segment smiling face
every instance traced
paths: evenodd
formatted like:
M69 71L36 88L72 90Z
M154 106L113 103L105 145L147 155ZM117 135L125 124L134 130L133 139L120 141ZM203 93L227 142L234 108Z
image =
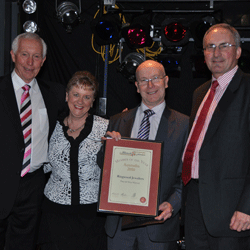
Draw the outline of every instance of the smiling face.
M94 91L88 87L84 86L79 87L77 86L73 86L70 90L70 91L66 93L66 101L68 102L68 106L70 111L70 116L75 118L79 118L80 119L85 117L92 105L94 101Z
M142 101L147 107L151 109L156 106L163 102L165 98L165 90L168 86L168 76L165 76L165 71L163 66L159 63L155 61L149 60L147 60L138 66L136 73L136 76L137 80L135 84L137 88L137 92L141 94L142 100ZM156 78L162 78L157 83L153 83L149 80L147 84L142 84L142 80L153 79L155 79Z
M213 50L215 51L209 52L206 50L204 50L204 55L206 63L209 69L212 73L214 77L218 79L219 76L221 76L235 67L237 64L241 54L241 49L240 47L232 46L233 47L229 47L226 51L220 51L218 47L217 47ZM217 27L209 32L204 39L204 47L208 46L213 44L217 46L223 43L228 43L234 45L235 45L235 40L233 35L229 30L219 27Z
M34 39L31 39L23 38L19 40L19 45L15 55L12 49L11 51L11 55L12 59L15 64L15 70L18 75L25 83L29 83L30 82L36 77L40 70L46 58L45 56L43 59L43 48L42 44L38 41Z

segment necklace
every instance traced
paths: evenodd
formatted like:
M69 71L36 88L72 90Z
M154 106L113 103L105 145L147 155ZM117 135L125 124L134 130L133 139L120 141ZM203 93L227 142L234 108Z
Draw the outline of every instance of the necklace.
M68 118L69 119L67 116L67 125L69 129L69 132L72 133L73 133L83 128L86 122L86 119L84 122L81 126L76 129L71 129L69 126Z

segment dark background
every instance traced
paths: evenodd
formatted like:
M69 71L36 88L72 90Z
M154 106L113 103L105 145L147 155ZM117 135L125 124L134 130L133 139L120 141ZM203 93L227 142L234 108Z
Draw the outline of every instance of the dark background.
M188 39L185 45L177 46L171 43L166 46L158 39L150 50L155 51L162 47L162 53L157 57L153 56L152 59L161 60L171 57L174 61L178 60L178 68L171 64L166 66L167 73L170 77L169 86L166 93L167 105L189 116L191 107L193 91L212 76L205 67L200 37L196 32L197 27L202 18L209 16L216 22L226 22L237 28L242 37L243 56L239 66L246 72L250 71L249 51L250 23L250 1L158 1L116 1L117 8L122 11L126 21L130 21L144 11L151 10L150 24L154 26L154 35L160 32L161 23L166 19L184 20L188 31ZM81 0L81 23L73 27L72 33L67 33L65 28L56 17L56 6L54 0L37 0L37 13L30 16L24 13L21 6L23 1L5 1L5 19L10 18L8 13L12 14L11 19L14 23L13 10L16 5L18 10L17 24L17 34L23 32L22 25L27 19L35 18L38 24L39 29L37 33L44 39L48 46L47 59L38 77L66 85L72 74L79 70L87 70L96 76L100 84L100 97L103 97L103 85L107 85L107 101L106 116L109 117L121 111L125 108L133 109L140 101L140 97L137 93L134 83L129 82L116 68L119 64L119 59L105 66L102 56L95 51L101 52L101 47L92 40L93 31L91 25L96 16L103 12L103 1ZM5 44L4 48L5 68L5 74L11 67L9 52L11 40L10 30L5 23ZM124 42L121 57L123 59L129 53L134 51ZM113 61L118 49L118 45L114 45L114 55L109 54L109 62ZM80 1L72 0L77 6ZM97 99L96 106L97 112L99 108ZM103 70L107 66L107 73ZM58 5L62 2L58 0ZM12 37L14 32L12 27Z

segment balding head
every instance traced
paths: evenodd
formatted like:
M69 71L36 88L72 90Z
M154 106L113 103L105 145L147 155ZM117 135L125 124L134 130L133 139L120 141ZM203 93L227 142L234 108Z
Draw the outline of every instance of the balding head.
M142 97L142 101L147 107L151 109L157 106L163 102L164 102L165 96L165 90L168 86L168 76L166 76L165 71L163 65L156 61L151 60L147 60L142 63L137 67L136 74L136 80L135 84L137 88L137 92L140 93L141 97Z
M162 64L156 61L152 60L147 60L145 61L138 66L136 70L136 78L138 82L139 73L142 69L147 68L152 68L156 70L154 71L158 70L163 73L162 74L162 75L166 75L165 70Z

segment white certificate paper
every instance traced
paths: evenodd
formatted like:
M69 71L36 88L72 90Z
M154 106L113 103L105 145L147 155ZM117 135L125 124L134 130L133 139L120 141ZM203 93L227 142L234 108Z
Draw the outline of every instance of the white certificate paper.
M108 203L114 203L125 204L141 206L149 206L150 181L151 175L153 154L153 150L149 149L141 149L124 147L118 146L114 146L113 149L112 160L112 164L110 176L110 181L108 197Z

